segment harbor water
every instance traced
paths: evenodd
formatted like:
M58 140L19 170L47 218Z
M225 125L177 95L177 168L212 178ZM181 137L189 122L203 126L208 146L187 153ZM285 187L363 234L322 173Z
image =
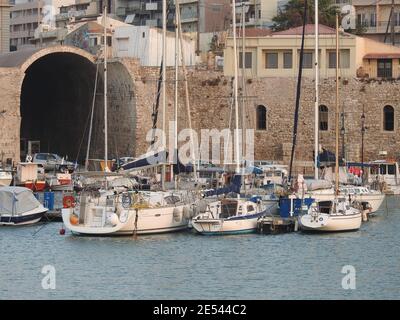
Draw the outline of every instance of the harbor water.
M388 197L377 214L357 232L328 234L304 234L299 232L279 235L262 235L218 236L214 237L200 236L190 232L134 237L102 238L73 236L68 231L63 236L58 233L62 223L49 223L26 227L0 227L0 299L400 299L400 197ZM54 271L54 289L43 285L50 269ZM353 270L355 275L352 288L343 284L347 276L346 270Z

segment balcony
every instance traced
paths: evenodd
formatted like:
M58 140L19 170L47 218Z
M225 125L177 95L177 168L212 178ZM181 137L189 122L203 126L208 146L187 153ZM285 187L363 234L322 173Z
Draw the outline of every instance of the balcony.
M368 34L385 34L387 29L389 35L391 31L391 26L390 24L388 28L388 21L382 21L375 23L377 24L372 23L372 24L367 21L366 21L362 24L365 29L365 33ZM396 33L400 32L400 21L395 21L395 31Z
M27 30L23 31L18 31L10 32L10 39L21 38L25 38L34 37L34 30Z

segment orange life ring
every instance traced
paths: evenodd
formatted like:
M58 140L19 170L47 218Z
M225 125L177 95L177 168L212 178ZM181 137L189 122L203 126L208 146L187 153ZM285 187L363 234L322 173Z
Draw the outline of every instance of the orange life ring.
M64 196L63 199L63 208L74 208L75 206L75 198L72 196Z

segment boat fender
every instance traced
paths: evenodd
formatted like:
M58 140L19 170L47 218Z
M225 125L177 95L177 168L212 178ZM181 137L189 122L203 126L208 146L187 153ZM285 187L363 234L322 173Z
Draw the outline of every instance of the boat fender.
M113 213L109 215L108 214L107 221L107 222L114 226L119 224L120 221L117 214Z
M187 207L184 207L183 210L183 217L186 219L190 219L192 216L192 212L194 212Z
M70 220L69 218L71 225L77 225L79 224L79 220L78 216L72 213L70 216Z
M176 207L175 207L173 211L173 217L175 222L180 222L182 218L182 210L180 208Z

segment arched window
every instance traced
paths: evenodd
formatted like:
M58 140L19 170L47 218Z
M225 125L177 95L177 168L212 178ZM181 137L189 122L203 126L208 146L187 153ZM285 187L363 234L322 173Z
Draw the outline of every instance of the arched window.
M394 109L392 106L388 105L384 107L383 112L383 122L384 130L387 131L394 131Z
M256 111L256 118L257 130L266 130L267 128L267 110L265 106L261 105L258 105Z
M329 112L328 107L324 105L320 105L319 108L319 130L322 131L327 131L328 129L328 118Z

